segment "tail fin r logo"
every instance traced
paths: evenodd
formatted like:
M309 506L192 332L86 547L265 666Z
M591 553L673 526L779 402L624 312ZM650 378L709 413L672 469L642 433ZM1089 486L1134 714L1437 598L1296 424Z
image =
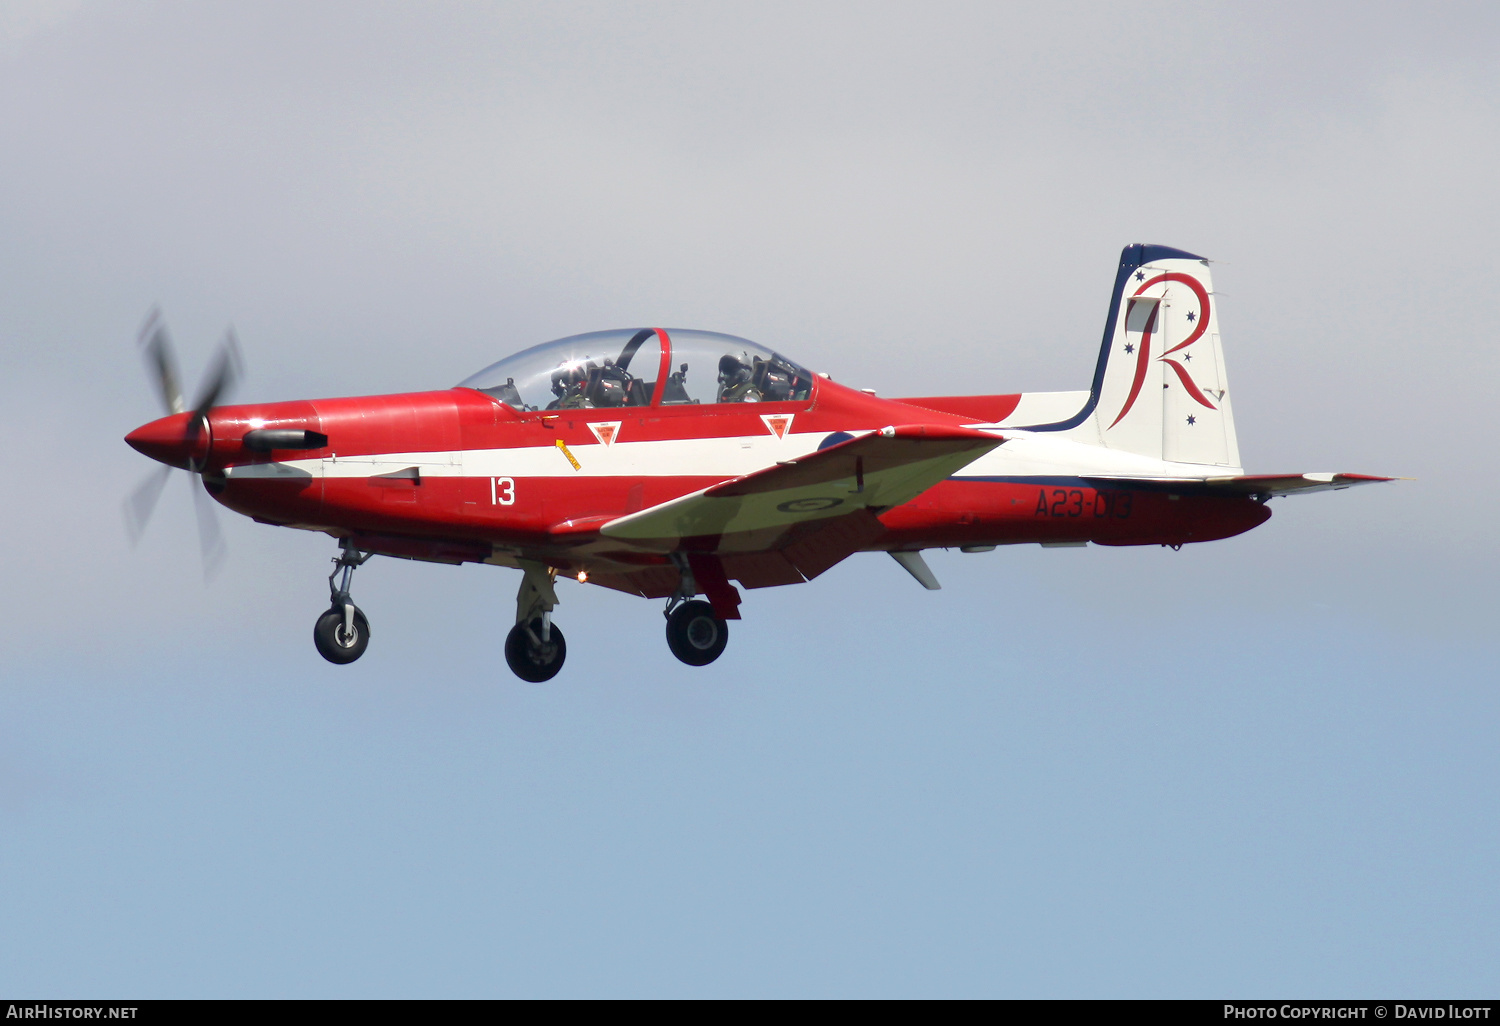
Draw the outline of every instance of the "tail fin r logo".
M1182 361L1191 361L1192 354L1183 352L1203 337L1210 321L1210 300L1202 284L1193 276L1175 272L1165 272L1143 281L1131 296L1132 301L1142 296L1147 289L1165 282L1178 282L1191 290L1198 302L1198 310L1186 312L1186 320L1193 326L1186 338L1167 349L1155 358L1172 368L1188 395L1201 405L1211 410L1218 409L1198 387ZM1163 312L1159 303L1153 305L1143 329L1140 347L1133 351L1137 361L1132 386L1124 404L1110 426L1114 427L1128 414L1138 397L1151 359L1151 336L1162 329L1157 316ZM1181 360L1170 358L1172 354L1182 352ZM1126 306L1128 320L1133 303ZM1136 280L1140 282L1144 275L1137 271ZM1131 353L1132 347L1127 344L1126 351Z

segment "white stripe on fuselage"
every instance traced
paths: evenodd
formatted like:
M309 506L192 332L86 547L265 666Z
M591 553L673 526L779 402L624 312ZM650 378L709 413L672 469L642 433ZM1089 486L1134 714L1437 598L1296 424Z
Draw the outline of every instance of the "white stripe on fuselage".
M769 433L761 435L640 441L617 440L614 444L568 444L568 450L581 465L576 471L557 445L465 450L456 452L408 452L287 460L280 464L260 463L229 467L225 473L234 478L273 478L287 476L278 466L326 478L366 478L417 466L424 476L482 477L738 477L815 451L828 434L801 433L779 439Z
M761 435L643 441L618 440L611 446L591 443L567 447L579 464L577 471L555 445L431 452L405 452L292 460L227 467L226 474L235 479L283 479L304 474L324 478L362 479L416 467L427 477L606 478L635 477L691 477L729 479L812 453L832 433L797 433L779 439L769 433ZM965 466L954 478L1106 475L1123 477L1200 479L1241 473L1239 468L1173 463L1060 438L985 428L1006 438L1006 443Z

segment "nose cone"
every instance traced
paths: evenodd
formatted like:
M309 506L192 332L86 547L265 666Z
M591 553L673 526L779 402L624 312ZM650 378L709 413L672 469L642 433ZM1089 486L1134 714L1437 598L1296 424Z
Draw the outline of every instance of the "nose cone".
M192 429L192 413L183 413L165 417L141 426L127 435L124 440L136 450L160 462L183 469L190 469L194 456L205 447L205 431Z

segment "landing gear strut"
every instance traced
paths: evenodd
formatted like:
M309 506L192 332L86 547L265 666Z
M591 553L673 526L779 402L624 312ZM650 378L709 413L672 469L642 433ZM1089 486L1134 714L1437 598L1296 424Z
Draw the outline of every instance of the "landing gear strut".
M543 564L530 561L520 561L524 575L517 597L516 623L507 636L504 647L506 661L514 673L523 680L538 684L549 680L559 672L566 658L566 643L562 632L551 620L551 612L558 602L554 589L556 570Z
M370 631L368 622L363 613L354 605L350 592L353 571L370 558L371 553L360 553L348 539L341 542L341 554L333 560L335 567L329 578L331 607L319 617L314 627L314 640L319 653L331 663L340 664L352 663L363 654L368 644ZM336 582L342 573L342 580Z
M693 666L707 665L719 657L727 646L728 634L727 622L717 615L711 603L693 598L697 591L697 585L687 558L673 555L682 577L678 589L669 599L665 610L667 642L671 651L680 661Z

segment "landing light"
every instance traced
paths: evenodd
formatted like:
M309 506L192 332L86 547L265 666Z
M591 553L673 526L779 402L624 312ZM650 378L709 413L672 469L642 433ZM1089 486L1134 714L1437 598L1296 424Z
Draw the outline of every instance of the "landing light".
M579 583L585 583L588 579L588 573L582 570L577 573L576 578Z

